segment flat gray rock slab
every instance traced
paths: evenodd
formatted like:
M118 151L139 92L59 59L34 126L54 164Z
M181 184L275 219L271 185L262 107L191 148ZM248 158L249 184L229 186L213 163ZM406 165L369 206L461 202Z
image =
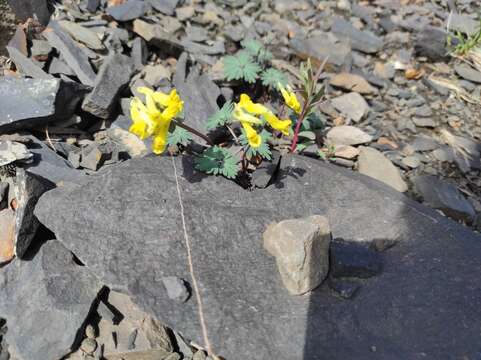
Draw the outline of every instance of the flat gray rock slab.
M81 328L101 287L100 283L87 269L76 264L73 260L72 254L58 241L52 240L43 245L33 259L29 261L16 260L0 270L0 316L6 318L8 330L6 335L6 339L15 358L21 360L48 359L58 359L69 353L72 346L79 340L77 336L82 334Z
M373 179L308 158L295 157L283 160L281 176L275 185L250 192L223 178L208 176L193 172L190 158L178 157L175 161L195 274L202 299L208 336L216 353L232 360L250 359L309 360L332 359L373 359L373 346L379 359L443 358L448 352L453 358L479 354L479 320L481 316L481 237ZM192 296L185 304L171 299L162 283L164 276L175 276L191 283L181 212L172 159L168 157L147 157L131 160L92 177L89 183L73 190L55 189L45 194L37 205L36 216L105 283L132 295L134 302L166 324L200 344L204 343L200 326L196 297ZM380 275L366 280L352 300L346 301L332 295L325 284L306 296L291 296L283 286L274 259L263 248L262 234L269 223L321 213L329 218L333 236L352 241L368 241L380 249L398 241L395 246L382 253L384 268Z
M0 80L0 131L4 132L27 128L38 127L57 120L62 120L70 117L73 113L77 105L82 99L86 91L83 86L74 82L64 82L59 79L33 79L2 77Z

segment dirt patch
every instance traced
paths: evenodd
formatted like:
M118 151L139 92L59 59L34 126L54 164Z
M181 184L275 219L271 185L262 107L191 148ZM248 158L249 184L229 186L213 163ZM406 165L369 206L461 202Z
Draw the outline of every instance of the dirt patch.
M5 46L7 45L15 30L15 16L12 11L8 5L6 0L0 0L0 56L7 54Z

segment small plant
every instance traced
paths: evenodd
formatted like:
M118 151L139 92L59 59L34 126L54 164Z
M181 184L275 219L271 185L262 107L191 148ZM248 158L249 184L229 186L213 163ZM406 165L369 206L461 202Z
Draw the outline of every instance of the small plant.
M472 34L465 34L459 31L449 32L447 36L447 45L450 50L457 55L464 55L474 48L481 45L481 19L480 24L478 29L476 33Z
M242 80L248 83L255 83L259 78L265 87L275 88L279 82L284 85L287 84L287 79L282 72L272 67L270 61L273 57L272 53L266 49L258 40L244 40L241 43L243 49L239 51L234 55L227 56L223 59L224 67L224 73L227 80Z
M142 139L153 136L153 153L162 154L168 145L179 145L187 146L193 135L199 136L207 142L208 146L196 155L195 166L197 170L214 175L221 175L230 179L238 179L241 172L244 178L263 161L272 159L272 150L296 152L316 143L316 130L322 127L322 122L314 109L324 95L323 87L317 84L322 68L322 65L315 74L309 61L301 66L300 73L302 82L300 88L295 90L279 81L275 84L283 101L279 112L264 104L254 102L248 94L242 93L236 103L226 102L220 110L206 120L206 130L212 130L225 127L233 137L222 144L213 144L209 137L183 123L179 117L183 108L183 103L174 88L169 95L146 88L137 89L147 98L145 104L138 98L134 98L131 103L131 115L133 123L129 130ZM243 43L246 51L265 61L270 58L269 53L254 43ZM278 98L275 93L271 95L275 101ZM268 81L273 82L277 78L274 76ZM235 132L236 123L239 129ZM189 151L194 151L192 147Z

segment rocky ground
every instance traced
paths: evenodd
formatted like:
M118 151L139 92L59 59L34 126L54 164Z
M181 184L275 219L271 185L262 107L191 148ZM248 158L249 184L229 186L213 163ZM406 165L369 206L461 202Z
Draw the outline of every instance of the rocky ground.
M477 1L461 0L318 1L74 0L58 2L23 0L12 3L21 24L14 36L14 19L5 2L0 0L0 53L4 77L0 77L0 282L5 290L0 295L1 336L0 359L88 359L215 359L197 314L202 311L185 254L189 236L193 243L212 345L225 359L320 359L324 353L331 358L388 358L395 353L402 358L476 358L479 354L479 275L480 238L473 231L481 230L481 44L464 45L481 34ZM284 156L274 176L260 165L249 180L249 191L221 177L208 177L193 170L191 156L202 143L186 145L170 144L170 156L153 157L149 145L130 133L130 101L140 85L164 91L175 87L184 101L184 122L203 130L208 119L244 92L276 109L279 99L268 86L226 80L223 57L237 53L245 39L257 39L272 55L270 63L296 86L301 62L308 58L317 66L327 61L320 79L326 95L317 107L318 125L296 156ZM310 276L292 286L279 252L259 246L259 239L269 222L326 214L336 241L323 241L315 287ZM277 261L285 286L316 291L299 297L286 293L273 262ZM227 136L210 133L211 139L225 147ZM291 226L310 227L304 220ZM61 330L48 326L55 320ZM179 189L184 189L184 205Z

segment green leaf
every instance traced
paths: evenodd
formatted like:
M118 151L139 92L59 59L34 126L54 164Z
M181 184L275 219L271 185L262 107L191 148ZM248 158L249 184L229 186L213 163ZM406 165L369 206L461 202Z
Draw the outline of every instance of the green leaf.
M316 140L316 134L314 132L310 131L302 131L298 133L299 138L300 137L305 138L309 140Z
M256 56L263 47L262 43L259 42L259 41L252 39L246 39L241 41L241 46L248 52L253 56Z
M221 109L209 117L206 124L206 129L208 130L212 130L218 127L223 126L231 122L232 117L232 113L234 109L234 105L230 100L223 105Z
M249 146L248 141L245 135L245 132L242 128L242 135L238 138L243 146L248 146L246 154L249 158L251 158L258 155L265 159L270 160L272 159L272 154L268 142L272 137L271 133L264 129L260 132L261 140L262 140L261 145L257 148L253 148Z
M260 66L254 61L252 57L248 52L244 51L239 51L236 56L226 56L223 61L224 65L224 73L227 80L240 80L242 79L250 83L254 83L256 81L258 74L261 70Z
M222 175L228 178L232 179L236 177L240 169L239 164L239 159L230 150L216 146L212 146L204 151L203 154L196 158L196 169L205 173L215 175Z
M258 59L259 61L264 62L272 59L273 58L273 54L264 47L263 44L256 40L250 39L246 40L243 40L241 43L242 47L252 56Z
M276 88L278 83L282 83L280 84L284 86L287 85L287 79L285 75L280 71L276 69L272 68L270 68L263 72L261 75L262 85L267 86L272 88Z
M187 146L190 141L192 141L192 136L190 132L185 129L180 127L181 126L176 126L173 132L169 133L168 139L167 142L169 145L175 145L180 144L184 146Z

